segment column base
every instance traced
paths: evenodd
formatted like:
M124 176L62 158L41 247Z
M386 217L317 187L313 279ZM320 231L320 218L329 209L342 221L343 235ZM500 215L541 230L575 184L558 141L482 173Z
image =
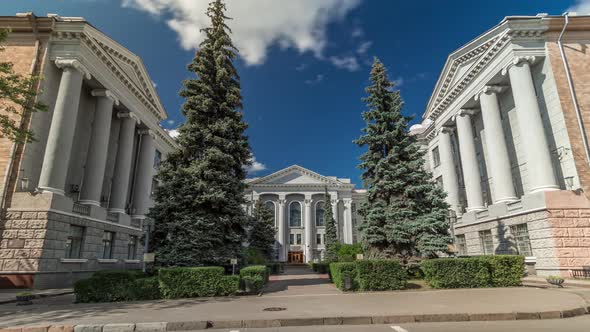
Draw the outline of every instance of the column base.
M547 185L545 186L541 186L533 188L529 190L529 193L535 193L545 191L553 191L560 190L559 186L555 185Z
M477 206L475 207L467 207L466 210L468 212L475 212L479 211L486 210L486 207L482 206Z
M126 214L126 211L123 209L108 209L108 212L111 213L115 213Z
M516 197L505 197L507 198L503 198L497 199L494 203L494 204L503 203L508 203L520 200Z
M101 206L99 202L98 201L90 200L81 200L77 202L80 204L87 205L91 205L99 207Z
M36 189L42 193L51 193L63 196L65 196L65 191L61 189L49 187L39 187Z

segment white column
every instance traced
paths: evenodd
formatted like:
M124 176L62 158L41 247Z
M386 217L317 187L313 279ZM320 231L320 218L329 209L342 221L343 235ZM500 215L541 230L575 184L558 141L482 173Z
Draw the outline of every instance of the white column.
M306 213L305 216L305 251L304 253L305 257L305 262L308 263L312 261L313 251L312 227L312 202L311 195L306 195L305 202L304 200Z
M111 191L111 195L109 211L119 213L125 213L128 192L131 174L131 168L133 156L133 148L135 129L136 125L139 124L139 120L132 112L127 113L119 113L118 116L121 120L117 155L116 159Z
M498 101L497 94L503 91L503 88L498 86L486 86L481 93L476 96L476 99L480 99L486 142L486 148L488 157L487 166L492 177L494 192L494 203L507 202L517 200L513 182L511 167L503 128L500 113L500 109Z
M279 261L283 262L286 261L286 254L285 256L287 245L285 241L286 228L285 211L286 200L284 195L280 195L278 201L278 210L279 208L278 215L278 245Z
M108 149L113 108L114 104L119 104L119 101L109 90L101 89L91 91L92 96L97 96L95 112L89 148L85 168L83 185L81 191L81 198L80 203L91 205L100 206L100 200L105 171Z
M148 211L150 201L152 182L153 182L155 147L154 145L155 135L151 130L148 129L140 131L141 138L141 144L139 154L137 172L135 176L135 182L133 190L133 207L134 209L133 218L144 218Z
M452 148L451 135L451 128L444 127L439 130L438 136L439 138L438 148L439 146L440 160L441 164L440 164L443 181L443 187L447 194L446 200L452 210L453 209L459 216L462 211L460 207L459 198L459 186Z
M63 70L61 78L46 145L44 157L38 187L41 191L50 192L61 195L65 195L65 186L75 131L83 78L91 79L89 71L76 59L69 59L59 58L55 61L55 65Z
M338 203L338 199L335 198L338 196L334 193L333 193L329 196L331 196L331 202L332 212L338 239L341 240L340 237L340 229L338 221L338 208L337 210Z
M512 92L517 112L520 135L522 139L522 143L525 147L525 155L527 166L529 189L531 193L548 190L555 190L559 189L553 168L551 156L536 95L529 62L533 63L536 57L516 57L507 70L509 74ZM502 72L506 74L506 69Z
M471 119L472 111L468 110L460 110L456 117L457 130L459 141L459 146L462 166L465 186L468 206L466 211L474 211L484 209L481 182L481 177L478 163L476 153L473 129Z
M351 211L352 203L352 199L344 199L344 212L343 227L344 239L344 243L351 244L352 244L352 215Z

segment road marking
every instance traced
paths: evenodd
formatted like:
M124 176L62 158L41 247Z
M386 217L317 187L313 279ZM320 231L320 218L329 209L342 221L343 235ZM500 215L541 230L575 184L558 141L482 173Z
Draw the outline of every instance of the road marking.
M408 332L407 330L399 326L390 326L391 328L397 332Z

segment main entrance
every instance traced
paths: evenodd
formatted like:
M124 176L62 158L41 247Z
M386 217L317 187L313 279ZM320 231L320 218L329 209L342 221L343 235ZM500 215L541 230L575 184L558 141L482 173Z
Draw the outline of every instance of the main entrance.
M295 263L302 264L304 261L304 255L302 251L291 251L289 252L288 253L288 262L291 263Z

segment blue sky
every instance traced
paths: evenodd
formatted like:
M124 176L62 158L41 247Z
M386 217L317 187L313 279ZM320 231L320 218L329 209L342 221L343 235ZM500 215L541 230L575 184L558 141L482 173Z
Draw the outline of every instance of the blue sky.
M242 58L236 64L241 76L245 118L249 125L248 133L258 169L252 176L261 176L293 164L298 164L324 175L348 177L360 187L360 171L356 168L361 150L352 144L364 125L360 114L365 108L361 101L368 78L372 56L378 56L388 68L391 79L396 80L406 103L404 113L421 117L440 72L449 53L500 22L503 17L511 15L533 15L543 12L558 15L578 3L574 0L497 0L493 1L449 0L398 1L384 0L227 0L236 44L240 47ZM17 12L33 11L39 16L55 12L63 16L83 16L96 27L141 57L171 118L162 125L171 130L183 121L179 111L182 100L178 95L181 81L190 75L185 68L194 55L194 47L201 39L197 29L206 22L202 14L208 0L183 1L179 0L2 0L0 15L13 15ZM584 1L581 9L590 12L590 1Z

